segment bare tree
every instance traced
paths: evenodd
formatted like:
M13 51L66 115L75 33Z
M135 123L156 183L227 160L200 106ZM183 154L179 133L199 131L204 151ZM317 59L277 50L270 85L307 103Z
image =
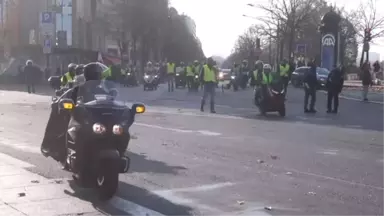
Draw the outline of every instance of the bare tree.
M280 42L280 58L283 58L284 54L283 49L285 44L287 45L288 51L288 57L292 53L294 41L298 30L309 23L308 22L310 19L313 12L317 10L316 5L319 2L315 0L272 0L266 5L261 4L257 6L268 14L266 17L260 17L260 20L264 23L265 27L264 33L270 34L272 36L271 32L275 32L275 36Z
M238 54L240 56L244 58L247 58L250 63L252 64L260 54L260 51L258 47L258 40L260 40L260 46L264 45L266 42L263 40L261 40L261 37L263 30L258 28L258 26L251 26L241 35L240 35L235 44L234 48L234 52Z

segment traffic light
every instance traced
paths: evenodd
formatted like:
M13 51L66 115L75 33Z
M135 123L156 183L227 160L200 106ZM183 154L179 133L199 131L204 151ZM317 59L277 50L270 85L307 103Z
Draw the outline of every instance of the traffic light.
M365 32L364 37L366 41L370 42L372 39L371 30L372 29L368 28L364 30L366 31Z

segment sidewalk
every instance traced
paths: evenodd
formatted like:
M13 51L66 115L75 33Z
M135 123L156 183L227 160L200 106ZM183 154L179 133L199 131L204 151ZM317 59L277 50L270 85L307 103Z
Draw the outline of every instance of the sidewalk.
M344 82L344 88L349 89L353 89L358 90L362 89L362 84L361 80L348 80ZM381 90L381 93L384 89L384 85L375 85L371 87L370 88L371 91L376 91L380 92Z
M103 215L93 207L91 203L82 200L73 196L67 194L69 193L74 193L70 187L62 181L56 180L50 180L46 178L28 171L26 169L34 166L14 158L0 152L0 215L19 216L35 216L82 215Z

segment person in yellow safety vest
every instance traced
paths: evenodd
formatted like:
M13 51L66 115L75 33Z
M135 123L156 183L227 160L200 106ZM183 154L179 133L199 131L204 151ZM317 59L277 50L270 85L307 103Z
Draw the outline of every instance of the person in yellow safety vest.
M198 60L195 60L192 67L194 75L200 75L200 72L201 66Z
M76 75L76 74L75 70L77 65L73 63L70 63L68 66L68 72L64 74L61 78L61 85L64 86L68 84L69 82L73 82Z
M217 75L217 71L214 66L214 61L212 57L211 57L207 59L207 63L202 67L200 74L200 79L204 86L203 95L201 102L200 112L204 112L204 108L206 100L207 97L210 96L210 109L211 113L216 113L215 108L214 100L215 98L215 93L217 78L216 80Z
M267 64L264 64L263 67L262 71L258 70L257 70L256 74L253 75L257 77L258 83L260 83L261 84L259 88L257 88L255 96L256 102L259 103L263 101L267 96L268 91L268 87L274 80L272 72L271 73L272 69L271 65Z
M255 62L255 69L251 75L252 76L251 79L256 88L260 87L262 80L262 74L264 63L260 60L259 60ZM259 72L260 70L260 74Z
M168 88L168 92L173 92L174 90L174 81L175 77L176 67L174 62L168 62L167 65L167 78Z
M284 95L286 95L288 85L289 81L289 78L290 66L285 58L280 65L280 80L282 81L284 88Z
M102 72L102 79L106 79L112 76L112 66L109 67Z
M193 70L194 68L193 69L193 64L191 63L190 62L186 68L187 84L188 89L190 92L192 85L195 74Z

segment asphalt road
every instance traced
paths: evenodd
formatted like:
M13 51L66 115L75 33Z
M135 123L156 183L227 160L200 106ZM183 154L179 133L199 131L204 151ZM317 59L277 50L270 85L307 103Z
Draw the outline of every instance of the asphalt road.
M341 99L340 114L325 114L325 97L323 93L318 92L317 114L303 114L303 92L299 89L288 89L287 118L281 118L276 114L271 114L266 117L259 116L252 103L250 90L235 92L229 91L217 92L217 114L202 113L198 112L200 94L177 90L170 94L162 87L156 91L144 93L140 87L121 90L119 97L129 101L142 101L148 105L147 113L137 117L135 125L131 127L132 140L129 146L129 154L132 160L130 173L122 175L118 194L108 205L95 202L92 192L72 188L79 193L73 195L86 202L93 202L92 207L106 214L117 215L127 214L134 215L231 215L307 215L311 214L338 215L383 215L383 105ZM31 95L21 92L0 90L0 152L33 165L25 169L49 179L62 181L67 186L70 182L70 174L59 169L58 163L39 155L39 148L49 111L49 93L45 91L40 95ZM81 213L88 213L90 209L84 209Z

